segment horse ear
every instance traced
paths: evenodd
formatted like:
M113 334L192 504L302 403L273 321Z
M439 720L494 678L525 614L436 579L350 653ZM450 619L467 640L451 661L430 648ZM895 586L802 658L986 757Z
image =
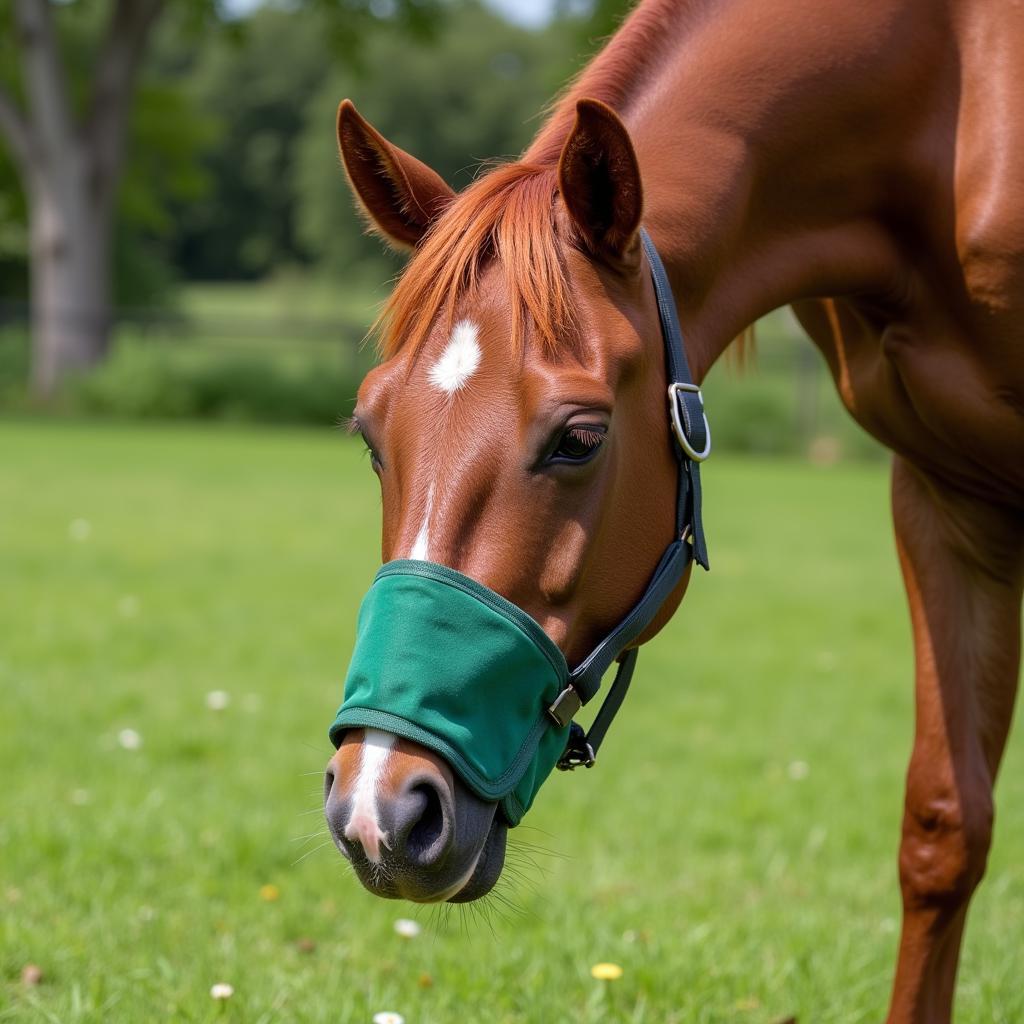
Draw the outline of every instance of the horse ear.
M355 195L373 227L390 242L398 247L411 248L418 244L433 221L454 197L454 192L435 171L403 150L389 142L360 115L350 100L344 99L339 106L337 117L337 135L340 155Z
M559 186L563 201L582 240L595 255L620 259L636 244L643 206L642 187L638 163L628 131L616 113L604 103L591 99L580 99L576 106L576 121L563 147L558 168Z

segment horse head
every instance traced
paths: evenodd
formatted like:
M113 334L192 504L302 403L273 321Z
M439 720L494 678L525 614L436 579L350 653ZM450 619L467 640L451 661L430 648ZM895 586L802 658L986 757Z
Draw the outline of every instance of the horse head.
M474 644L482 648L470 685L436 710L446 738L430 743L415 723L400 729L387 698L355 710L331 733L338 746L325 775L326 816L335 841L369 891L423 902L473 900L490 890L502 870L508 828L527 810L539 780L507 794L474 769L464 744L500 748L503 718L537 699L526 674L551 670L555 694L565 667L577 665L641 600L667 546L679 540L675 509L680 466L671 444L665 409L666 369L659 309L641 242L642 186L629 134L611 108L583 99L556 161L500 165L456 196L435 172L385 139L346 100L339 109L338 136L343 163L355 194L373 229L412 255L382 317L382 361L361 384L354 419L382 488L382 561L406 568L373 584L393 588L361 614L359 643L373 646L374 665L403 648L403 687L443 692ZM678 605L689 578L688 566L672 582L631 647L656 634ZM443 605L429 630L417 617L423 601ZM494 612L505 618L488 637ZM530 637L523 653L516 630Z

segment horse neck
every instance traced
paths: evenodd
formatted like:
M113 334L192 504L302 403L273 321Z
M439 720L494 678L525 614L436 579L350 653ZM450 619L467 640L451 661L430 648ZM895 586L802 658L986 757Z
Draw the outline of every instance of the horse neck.
M554 161L573 120L576 99L587 96L603 100L620 113L634 140L645 189L645 221L667 265L679 305L696 376L700 380L733 338L765 312L804 297L895 290L905 271L886 218L893 205L913 197L953 150L948 143L956 117L944 117L958 72L953 36L941 5L905 0L850 4L848 0L646 0L569 90L524 158L534 162ZM911 41L916 60L905 59Z

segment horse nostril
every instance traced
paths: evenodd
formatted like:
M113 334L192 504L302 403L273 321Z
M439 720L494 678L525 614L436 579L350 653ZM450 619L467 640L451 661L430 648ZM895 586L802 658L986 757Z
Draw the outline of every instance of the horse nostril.
M450 814L446 812L447 803L437 784L432 781L422 779L406 789L396 802L394 809L395 824L394 837L394 849L407 860L422 867L433 866L442 859L450 846L453 838Z
M434 785L425 782L413 787L413 791L422 794L425 801L422 813L410 830L406 842L407 850L413 859L420 859L420 854L427 854L442 837L445 830L445 818L439 793Z
M332 763L325 769L324 782L324 812L330 832L339 851L348 859L352 859L352 845L345 835L345 830L350 814L350 801L342 797L339 791L340 787L335 787L337 773Z

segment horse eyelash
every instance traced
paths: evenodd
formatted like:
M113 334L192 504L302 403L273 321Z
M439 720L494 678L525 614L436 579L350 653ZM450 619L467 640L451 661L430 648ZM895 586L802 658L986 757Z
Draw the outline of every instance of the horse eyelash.
M361 436L364 444L364 457L368 457L371 461L379 463L379 459L376 453L366 440L362 433L361 425L356 415L353 414L342 421L342 426L346 433L351 436Z
M591 448L595 448L603 442L605 438L605 433L595 428L586 426L572 426L565 433L570 436Z

